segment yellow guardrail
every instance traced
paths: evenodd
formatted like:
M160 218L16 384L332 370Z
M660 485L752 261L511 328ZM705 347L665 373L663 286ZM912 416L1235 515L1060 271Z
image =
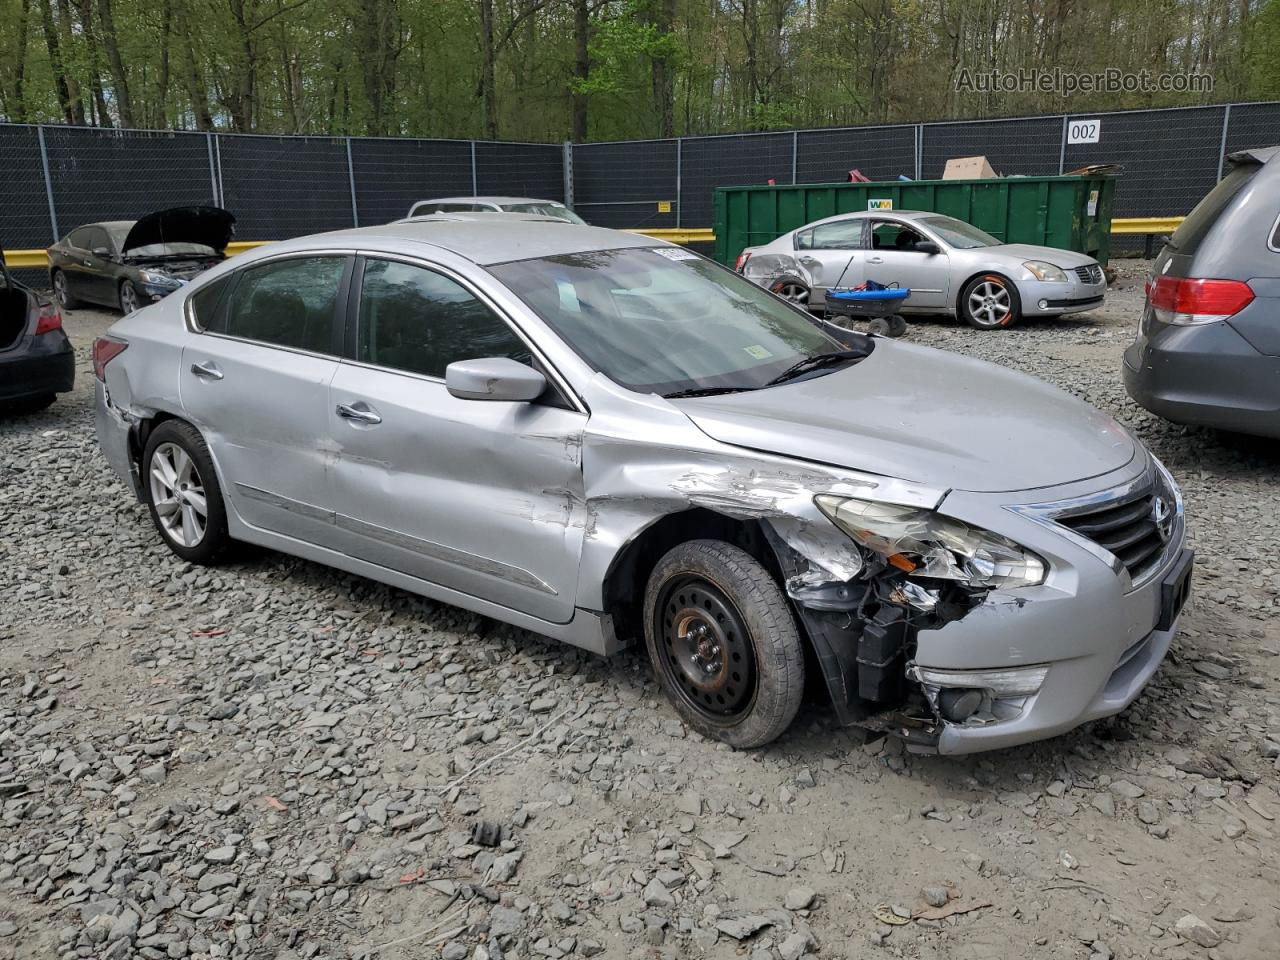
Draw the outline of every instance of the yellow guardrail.
M1111 234L1128 235L1153 235L1173 233L1185 218L1180 217L1136 218L1114 218L1111 222L1110 230Z
M1111 221L1111 233L1121 235L1155 235L1171 233L1180 225L1185 217L1166 217L1162 218L1118 218ZM715 232L709 228L658 228L647 230L638 229L625 231L679 244L706 244L715 242ZM5 262L12 269L32 268L43 269L47 267L47 257L45 250L5 250ZM227 253L233 255L245 252L273 241L236 241L228 244Z

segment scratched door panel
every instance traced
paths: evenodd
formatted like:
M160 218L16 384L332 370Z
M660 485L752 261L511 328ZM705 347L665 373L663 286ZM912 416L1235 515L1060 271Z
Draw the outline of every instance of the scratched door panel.
M330 388L330 428L334 446L336 527L348 553L555 623L571 619L585 517L580 453L585 414L535 403L465 400L452 397L441 380L344 362ZM337 415L338 405L374 410L380 423L363 423Z

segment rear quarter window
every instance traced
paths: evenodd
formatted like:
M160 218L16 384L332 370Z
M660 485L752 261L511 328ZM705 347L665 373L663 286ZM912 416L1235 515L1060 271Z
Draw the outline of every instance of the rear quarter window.
M189 302L190 313L196 327L199 331L217 330L220 322L219 311L226 298L226 294L230 287L234 276L228 275L203 286L191 295Z
M1195 252L1221 216L1240 192L1253 178L1262 167L1258 163L1239 164L1200 201L1170 238L1169 246L1179 254L1190 255Z

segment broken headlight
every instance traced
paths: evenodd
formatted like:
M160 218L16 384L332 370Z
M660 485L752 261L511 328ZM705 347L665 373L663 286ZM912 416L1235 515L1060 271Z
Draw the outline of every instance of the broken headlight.
M1010 540L986 530L922 509L872 501L819 494L814 500L822 512L864 549L881 557L891 566L912 576L956 581L978 588L1005 588L1035 585L1043 582L1046 574L1046 564L1040 557Z

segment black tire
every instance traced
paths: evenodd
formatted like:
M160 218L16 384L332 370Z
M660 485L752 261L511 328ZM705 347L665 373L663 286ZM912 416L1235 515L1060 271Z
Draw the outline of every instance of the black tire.
M804 280L796 276L786 275L771 281L768 289L776 295L798 306L808 309L811 303L811 288Z
M51 273L51 283L55 298L61 309L66 310L76 309L82 305L82 301L71 295L69 281L64 271L55 269Z
M119 284L118 295L119 304L122 314L127 315L143 306L143 301L132 281L125 279ZM131 303L127 302L127 298L131 298Z
M46 409L56 400L56 394L51 393L24 397L0 402L0 412L9 415L29 415L37 413Z
M962 290L958 302L958 312L961 318L972 327L983 330L1006 329L1017 323L1021 317L1020 299L1015 285L1002 275L996 273L980 274L971 279ZM991 301L985 314L980 306L976 314L973 308L975 297L983 297L979 290L985 286L995 295L982 298ZM1002 301L1000 296L1002 291L1006 313L999 315Z
M217 564L230 554L233 543L228 533L225 507L215 469L203 438L193 426L181 421L169 420L156 427L150 434L142 457L141 472L143 491L152 520L163 541L177 556L189 562L205 565ZM206 509L201 536L194 542L180 542L157 508L155 479L153 475L159 450L166 458L173 447L181 450L190 460L197 484L202 491ZM180 505L177 512L184 513Z
M805 683L804 651L797 626L783 592L762 565L740 548L719 540L693 540L677 546L664 555L650 574L645 593L645 636L648 652L661 686L683 721L698 732L738 748L755 748L772 742L787 729L800 707Z
M888 318L889 324L889 331L888 336L895 338L900 338L907 332L908 326L906 319L900 315L893 315Z

